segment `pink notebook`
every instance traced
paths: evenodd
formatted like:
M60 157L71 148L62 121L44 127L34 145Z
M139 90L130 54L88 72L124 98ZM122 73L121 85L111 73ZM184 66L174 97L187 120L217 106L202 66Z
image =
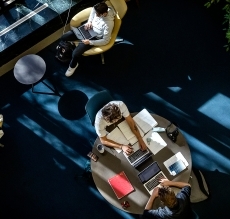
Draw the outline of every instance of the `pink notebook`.
M114 176L109 179L108 180L108 181L112 188L118 199L120 199L127 195L133 191L134 191L134 187L131 184L129 180L124 172L125 171L123 171L118 174Z

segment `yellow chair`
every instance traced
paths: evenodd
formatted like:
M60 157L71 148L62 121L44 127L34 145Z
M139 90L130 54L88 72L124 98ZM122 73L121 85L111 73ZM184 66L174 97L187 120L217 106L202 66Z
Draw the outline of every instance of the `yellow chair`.
M109 43L107 45L101 46L95 46L88 50L83 53L83 56L87 56L101 54L102 64L104 64L104 57L103 53L111 48L114 44L121 25L121 20L124 16L125 15L127 10L127 6L125 0L110 0L105 3L109 6L113 7L114 11L115 9L116 15L114 21L114 27L111 35L111 39ZM77 27L81 25L81 23L87 20L89 16L92 9L92 7L88 8L87 8L81 11L72 18L70 22L70 26Z

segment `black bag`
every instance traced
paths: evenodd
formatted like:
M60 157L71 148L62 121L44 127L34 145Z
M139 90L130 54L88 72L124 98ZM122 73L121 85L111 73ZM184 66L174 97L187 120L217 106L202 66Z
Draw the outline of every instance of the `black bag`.
M76 47L74 43L69 42L65 41L60 41L59 45L56 48L56 55L55 57L60 61L66 63L64 62L69 62L72 58L72 53L75 48Z
M176 142L178 134L179 134L179 131L177 127L173 130L170 130L173 124L172 122L167 126L166 131L166 133L169 139L170 139L174 142Z

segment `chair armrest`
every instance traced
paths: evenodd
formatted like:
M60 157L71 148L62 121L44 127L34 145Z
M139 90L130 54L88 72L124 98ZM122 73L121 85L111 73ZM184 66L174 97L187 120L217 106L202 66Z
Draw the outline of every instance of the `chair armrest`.
M83 10L78 13L72 18L70 22L70 26L76 27L80 26L82 22L86 21L89 17L90 13L92 9L92 7L88 8L87 8Z

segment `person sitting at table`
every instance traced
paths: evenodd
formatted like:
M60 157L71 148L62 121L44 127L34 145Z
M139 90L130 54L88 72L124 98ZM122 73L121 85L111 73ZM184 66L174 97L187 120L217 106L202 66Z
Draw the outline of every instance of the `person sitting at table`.
M191 186L190 184L182 182L176 182L170 181L167 179L163 179L161 180L160 181L160 186L155 188L146 205L142 217L142 219L155 219L153 218L160 219L190 219L192 216L192 212L190 204L190 200ZM159 207L158 209L153 210L152 207L154 202L157 197L159 197L164 206L163 208ZM174 191L169 187L171 186L181 188L181 190L176 196L174 192Z
M110 125L115 123L123 117L124 117L128 124L130 128L139 141L140 147L143 151L147 149L147 147L143 140L135 123L128 110L127 106L121 101L112 101L107 104L101 109L100 109L96 115L95 122L95 128L96 132L100 139L102 144L108 146L108 147L112 147L120 149L127 154L129 154L133 151L131 146L130 145L126 145L120 144L107 138L107 134L106 127Z

